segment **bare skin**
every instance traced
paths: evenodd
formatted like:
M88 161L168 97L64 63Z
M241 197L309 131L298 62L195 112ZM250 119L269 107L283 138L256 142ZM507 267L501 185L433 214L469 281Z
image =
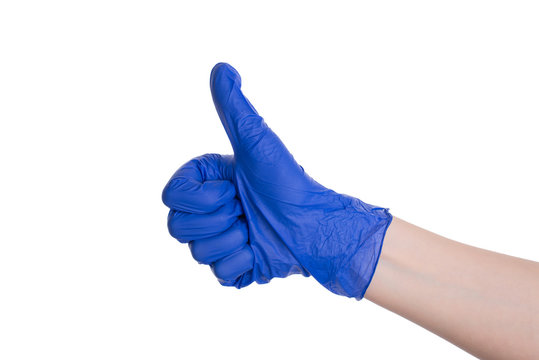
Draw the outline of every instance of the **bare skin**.
M493 252L456 242L422 229L395 217L385 237L381 256L373 279L365 295L367 299L410 320L447 340L473 355L483 359L539 359L539 263Z

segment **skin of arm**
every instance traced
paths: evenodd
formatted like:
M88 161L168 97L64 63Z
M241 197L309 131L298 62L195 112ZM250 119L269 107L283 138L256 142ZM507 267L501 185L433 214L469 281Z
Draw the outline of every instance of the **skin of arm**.
M413 225L395 217L387 232L376 272L365 296L369 300L429 330L473 355L483 359L539 359L539 263L493 252L460 243L443 237Z

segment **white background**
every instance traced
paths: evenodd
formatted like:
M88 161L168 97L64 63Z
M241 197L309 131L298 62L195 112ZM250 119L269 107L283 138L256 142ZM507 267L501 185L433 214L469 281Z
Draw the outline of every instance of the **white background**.
M175 169L194 156L209 152L230 153L231 148L215 112L208 87L211 66L220 61L230 62L242 74L245 93L311 176L326 186L377 205L390 207L394 215L460 242L539 261L537 127L539 116L539 5L534 1L411 1L270 1L1 1L0 6L0 358L5 359L224 359L360 358L467 359L472 357L425 330L365 300L359 302L331 294L311 278L293 277L239 290L219 286L208 268L192 261L188 248L167 235L165 207L161 202L161 190Z

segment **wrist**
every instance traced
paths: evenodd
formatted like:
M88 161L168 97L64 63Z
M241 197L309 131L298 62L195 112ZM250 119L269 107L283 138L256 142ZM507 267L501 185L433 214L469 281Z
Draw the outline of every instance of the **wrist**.
M331 192L324 208L311 214L311 218L315 218L308 233L311 238L309 249L299 259L302 264L316 280L333 293L358 299L363 297L373 277L380 256L384 238L387 230L392 220L392 216L387 209L369 205L356 198Z

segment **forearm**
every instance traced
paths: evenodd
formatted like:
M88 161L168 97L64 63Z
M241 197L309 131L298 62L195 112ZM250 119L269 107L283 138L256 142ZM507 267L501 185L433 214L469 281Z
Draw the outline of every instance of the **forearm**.
M450 240L395 218L387 233L378 266L371 284L366 293L366 298L406 318L431 331L478 357L492 359L539 359L539 263L492 252L470 246Z

